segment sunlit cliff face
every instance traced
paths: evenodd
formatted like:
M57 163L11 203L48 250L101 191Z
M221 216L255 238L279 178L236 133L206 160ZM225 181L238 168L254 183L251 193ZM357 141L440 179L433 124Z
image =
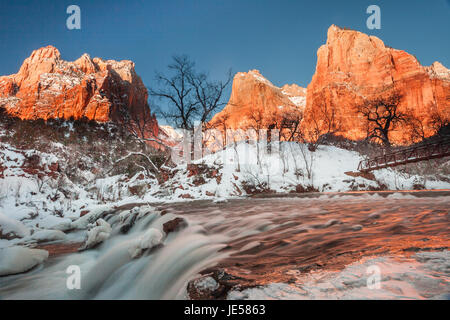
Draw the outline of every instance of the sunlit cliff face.
M251 70L248 72L240 72L236 74L233 81L231 97L226 107L220 112L214 116L210 123L220 128L225 126L222 124L226 121L225 127L232 129L243 129L249 127L265 126L274 119L279 118L281 114L285 113L303 111L305 103L306 93L305 89L294 84L281 87L277 87L264 77L261 74L258 70ZM253 118L262 118L259 124L255 124Z
M73 119L85 118L102 122L117 120L120 108L125 108L132 113L141 113L150 118L150 113L142 109L148 109L148 93L141 79L135 72L133 62L125 60L124 61L104 60L97 58L91 59L87 53L74 62L62 61L59 50L51 46L47 46L34 51L24 62L17 74L0 77L0 106L4 107L9 114L24 119L48 119L52 118ZM157 134L157 119L151 118L155 132Z
M416 126L423 126L424 136L431 136L434 132L430 125L431 116L436 113L443 118L450 119L450 71L437 61L428 67L423 67L415 57L401 50L397 50L386 46L380 39L352 30L345 30L333 25L329 28L327 43L318 49L316 71L307 89L307 102L305 111L304 128L312 127L314 117L325 118L320 114L325 113L329 115L334 111L336 120L339 124L338 133L347 138L355 140L365 138L366 134L366 124L363 118L357 112L356 107L366 100L376 99L381 96L396 92L403 96L399 106L399 111L412 116L417 120ZM392 141L396 143L409 143L413 140L406 124L400 124L391 134Z
M255 69L245 73L237 73L234 79L231 97L227 106L212 119L211 124L226 123L225 127L235 129L239 128L244 129L252 125L250 115L262 109L264 119L274 122L280 119L280 113L303 112L302 128L304 132L314 132L318 127L320 134L327 133L332 121L331 132L353 140L366 139L367 129L366 119L357 111L357 106L371 100L397 93L402 96L398 111L413 118L414 122L404 122L390 128L390 138L393 143L408 144L416 140L410 126L414 125L418 130L420 135L427 137L437 132L431 123L433 115L437 115L442 119L450 119L450 71L437 61L428 67L422 66L414 56L403 51L387 47L380 39L352 30L345 30L333 25L329 28L327 43L318 49L316 70L311 82L306 89L293 85L286 85L280 88L275 86Z
M210 125L222 131L229 129L267 128L274 123L279 124L287 115L300 114L302 131L312 140L314 135L331 132L352 140L365 139L367 134L367 120L356 108L366 102L395 92L402 96L398 111L413 118L408 123L404 122L391 126L389 136L392 143L407 144L436 133L436 126L432 123L435 116L448 121L450 117L450 71L437 61L428 67L423 67L413 55L386 46L380 39L352 30L345 30L333 25L328 30L327 42L318 49L316 70L307 89L294 84L277 87L268 80L257 70L237 73L234 77L231 96L226 107L211 119ZM148 93L140 78L134 71L134 62L92 59L86 54L73 62L63 61L57 48L49 46L35 51L25 61L17 74L0 77L0 103L11 115L26 119L72 118L77 119L85 118L103 122L118 119L121 107L133 113L141 113L143 109L148 110ZM146 112L153 129L153 135L158 135L157 121ZM412 125L417 131L412 132Z

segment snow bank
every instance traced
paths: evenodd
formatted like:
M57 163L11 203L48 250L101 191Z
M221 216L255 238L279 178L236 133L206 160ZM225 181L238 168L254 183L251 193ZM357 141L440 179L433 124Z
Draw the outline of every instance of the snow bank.
M375 180L371 180L358 176L348 176L345 172L355 172L362 157L359 153L331 146L319 145L315 152L309 151L306 144L288 142L272 143L270 153L265 143L258 143L241 141L234 146L230 145L226 149L205 156L201 159L192 162L194 166L206 166L213 170L217 170L218 174L214 178L203 176L206 181L198 181L198 175L191 175L186 164L182 164L173 169L175 176L160 188L168 191L164 197L171 200L208 199L216 199L224 197L243 196L247 194L245 185L255 186L257 189L281 193L295 192L299 188L305 190L313 190L321 192L339 192L363 190L382 190L386 188L393 190L411 190L418 181L423 181L423 177L411 174L405 174L391 168L375 171ZM424 185L429 189L450 189L450 183L428 179Z
M16 246L0 249L0 276L10 275L25 272L31 269L44 261L48 258L48 254L47 250L31 249L25 247Z
M50 241L65 240L67 237L65 233L61 231L57 230L40 230L36 231L31 235L23 239L23 242L45 242Z
M40 219L39 222L39 227L44 229L63 230L67 230L71 228L72 220L67 218L58 217L53 215L47 215Z
M0 212L0 238L17 238L15 237L21 238L27 236L30 232L28 228L24 226L21 222L11 218Z
M241 291L235 290L229 292L228 299L232 300L241 299L257 300L270 299L377 299L448 299L448 294L450 290L448 271L450 267L450 251L442 251L440 252L419 252L411 258L389 256L372 258L365 258L346 267L341 271L319 271L303 274L297 270L293 270L289 273L298 280L293 284L273 283L265 286L248 289ZM368 278L373 276L375 268L379 271L380 279L379 286L374 286L372 280Z

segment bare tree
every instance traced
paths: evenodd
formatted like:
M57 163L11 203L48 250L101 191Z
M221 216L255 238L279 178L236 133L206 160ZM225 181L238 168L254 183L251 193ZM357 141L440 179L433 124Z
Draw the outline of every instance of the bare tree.
M337 108L333 101L327 98L324 92L321 92L316 98L309 114L308 122L313 124L314 130L314 136L317 136L316 141L325 136L334 134L340 131L342 126L340 119L337 113Z
M153 115L151 115L149 108L141 108L131 111L127 108L119 109L119 121L124 129L126 129L132 138L139 143L140 147L139 152L129 152L127 156L114 163L114 165L128 158L133 155L136 158L141 158L150 167L145 167L144 169L148 176L150 171L157 173L159 172L158 167L151 161L149 156L161 156L165 159L164 162L168 162L170 158L169 154L172 150L172 147L154 135L155 125L155 120ZM136 160L135 165L142 168Z
M267 127L267 125L265 117L265 113L263 109L253 106L248 110L247 117L248 120L247 125L247 129L252 129L257 132L256 133L256 139L259 140L259 136L260 130L268 128Z
M391 145L389 134L399 123L408 121L406 115L397 109L402 98L400 94L394 92L386 98L377 98L373 100L367 101L357 107L357 111L364 116L367 124L367 139L380 141L385 147L389 148Z
M440 135L442 134L444 130L442 129L447 128L450 126L450 118L446 117L441 113L434 108L430 116L429 126L431 127L435 135L436 134Z
M337 118L337 111L334 105L329 105L323 101L317 109L317 114L312 116L315 117L315 121L320 121L322 125L318 126L321 135L332 134L336 133L340 128L340 124Z
M155 125L155 120L153 115L151 115L149 108L139 108L135 110L130 110L127 108L122 108L119 112L118 121L134 140L138 142L140 146L140 150L136 151L130 151L123 157L114 162L113 167L108 172L114 169L114 166L121 162L131 158L144 160L145 166L140 165L139 161L135 161L134 165L144 170L147 176L152 176L150 172L159 173L159 169L151 159L150 157L155 155L164 156L166 162L170 159L168 153L173 148L154 135Z
M194 63L185 55L180 56L173 56L173 62L168 65L169 72L173 75L167 76L158 72L156 74L156 79L160 89L151 89L150 92L151 95L167 102L168 104L168 111L161 111L162 115L170 122L174 123L178 128L193 130L193 118L196 112L198 103L194 98L193 100L192 88L190 85L190 79L193 73Z
M408 110L405 117L406 117L406 122L409 133L410 138L414 143L417 142L423 141L426 137L426 126L424 121L418 117L414 115L413 111L412 110Z
M300 143L299 146L300 151L305 165L305 167L307 174L308 179L309 179L312 187L313 183L313 180L314 176L313 167L315 158L315 154L314 151L316 150L311 150L311 149L308 145L308 149L305 143Z
M198 120L202 123L207 123L218 109L226 104L225 100L222 99L225 90L231 82L232 78L231 70L228 70L226 81L212 81L208 80L208 76L203 73L196 74L194 71L189 76L189 82L193 89L194 95L194 99L198 102L197 106L196 115L198 116Z
M131 157L136 156L138 157L146 160L148 164L151 168L151 170L147 167L146 167L139 165L136 161L135 165L140 168L144 170L144 171L148 177L153 177L153 176L150 171L157 172L155 173L160 172L158 168L150 158L147 154L140 152L129 152L127 155L115 161L114 164L117 164ZM113 169L113 168L108 171L108 173Z
M166 148L166 146L161 140L154 136L155 125L156 121L150 112L150 108L142 107L144 108L137 108L137 110L130 110L124 107L119 110L119 114L118 121L127 131L134 138L143 146L146 147L148 143L153 142L158 144Z
M228 121L230 117L230 113L226 110L223 110L215 119L213 124L213 127L218 129L222 132L223 142L223 146L226 146L228 141L227 140Z
M314 116L310 119L312 120L312 124L304 129L304 131L300 133L299 137L303 144L307 144L308 146L308 150L312 152L314 152L317 148L321 140L322 134L321 128L319 123L318 121Z
M166 119L170 123L174 124L176 127L192 131L196 121L203 123L207 122L217 110L225 104L223 98L225 90L232 80L231 71L228 72L225 82L209 80L208 76L204 73L197 73L195 70L195 64L187 55L173 56L173 61L168 67L170 75L165 75L161 73L156 73L156 79L160 88L150 90L152 96L167 102L167 111L159 111Z
M247 130L249 130L249 134L252 130L255 134L255 140L257 160L257 164L261 166L260 153L260 134L263 129L267 129L267 125L264 111L264 109L253 106L248 112L247 117L248 120L247 125Z
M280 133L281 138L287 141L299 141L302 134L301 131L301 123L303 119L303 113L300 111L294 111L296 112L283 113L281 117L281 121L278 122L281 124L277 127Z

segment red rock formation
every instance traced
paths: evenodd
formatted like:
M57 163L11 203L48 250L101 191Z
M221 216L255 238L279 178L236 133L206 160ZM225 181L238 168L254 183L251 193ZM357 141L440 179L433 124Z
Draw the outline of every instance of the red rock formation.
M158 125L155 117L150 114L147 90L139 76L135 73L133 61L125 61L104 60L97 58L91 59L87 53L74 62L68 62L61 59L60 52L52 46L47 47L36 50L25 60L18 73L13 75L0 77L0 106L5 108L8 114L24 119L47 119L51 118L76 119L86 118L100 122L115 121L119 120L119 110L124 108L132 114L143 115L152 123L152 134L158 136Z
M303 110L306 93L305 89L295 85L286 85L281 88L277 87L261 75L258 70L252 70L248 72L240 72L236 74L233 81L231 97L227 105L222 111L215 115L211 122L213 124L220 122L224 117L228 118L227 123L227 128L245 128L249 120L247 116L255 110L261 110L265 117L270 117L273 113L286 112L290 110Z
M333 25L328 29L328 38L326 44L320 47L317 53L318 59L315 73L307 89L307 100L303 128L312 128L315 116L323 124L324 112L328 114L335 112L336 120L339 124L339 134L351 139L358 139L365 138L366 132L364 121L359 117L354 107L362 102L396 91L403 96L399 109L404 112L413 115L424 124L426 136L434 133L428 125L432 113L438 112L445 118L450 119L450 71L437 62L428 67L422 66L415 57L405 52L385 46L383 42L376 37L352 30L345 30ZM391 133L391 141L398 143L411 143L411 138L404 124Z

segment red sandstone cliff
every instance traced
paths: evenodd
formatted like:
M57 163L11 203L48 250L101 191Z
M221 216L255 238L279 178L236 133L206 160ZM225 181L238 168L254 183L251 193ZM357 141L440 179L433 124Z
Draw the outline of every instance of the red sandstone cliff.
M434 133L428 125L432 113L439 113L442 117L450 119L450 71L437 61L428 67L422 66L414 56L402 51L385 46L383 42L376 37L352 30L345 30L333 25L328 29L328 38L326 44L320 47L317 53L317 63L316 70L311 82L307 88L307 101L303 125L304 129L313 126L313 117L319 118L319 122L326 117L322 113L335 113L336 121L339 125L338 133L350 139L358 139L365 138L366 130L364 123L355 110L356 105L361 104L364 100L376 98L380 96L395 91L404 96L398 109L414 116L424 124L426 136ZM399 143L410 143L411 139L405 126L398 127L391 135L391 141Z
M77 119L86 118L102 122L118 120L121 109L136 115L145 116L152 125L152 134L158 136L158 125L155 117L150 114L147 90L142 81L135 71L133 62L126 60L122 61L104 60L97 58L91 59L87 53L74 62L62 61L59 50L51 46L46 47L36 50L24 62L17 74L0 77L0 107L4 107L9 114L24 119L72 118Z
M227 118L227 127L235 129L238 128L245 128L249 120L249 115L256 110L261 112L265 118L269 118L278 113L287 112L294 110L303 110L305 104L306 90L296 85L286 85L280 88L274 85L260 74L259 70L252 70L248 72L240 72L236 74L233 80L232 91L231 96L227 105L222 111L215 115L211 122L212 124L216 123L225 117Z

